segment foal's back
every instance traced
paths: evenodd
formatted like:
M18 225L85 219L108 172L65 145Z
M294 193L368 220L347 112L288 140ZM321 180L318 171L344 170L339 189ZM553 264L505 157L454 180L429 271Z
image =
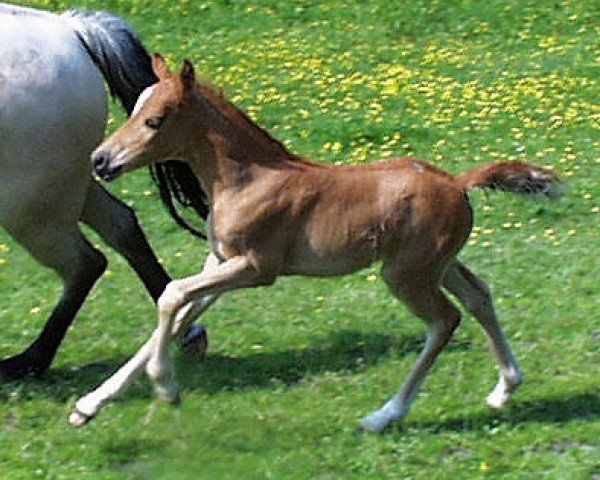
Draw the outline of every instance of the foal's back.
M272 171L271 188L252 188L263 200L247 202L253 206L243 216L250 223L254 223L263 236L260 242L281 249L283 273L324 276L345 274L367 266L376 260L391 261L408 268L442 262L444 257L452 257L459 251L469 234L472 220L470 207L464 190L456 185L452 176L446 172L417 159L396 158L364 165L331 166L302 162L295 168ZM272 242L264 238L265 231L272 232Z

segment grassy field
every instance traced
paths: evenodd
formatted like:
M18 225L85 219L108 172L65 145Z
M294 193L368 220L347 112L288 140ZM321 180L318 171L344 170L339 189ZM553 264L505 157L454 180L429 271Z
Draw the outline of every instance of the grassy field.
M156 324L154 309L140 283L121 259L107 250L111 265L76 320L51 370L40 378L0 385L0 479L290 479L477 478L598 480L600 476L600 151L600 4L595 0L447 0L323 2L221 0L209 1L28 1L29 5L61 11L70 7L110 10L128 19L151 49L160 51L176 66L187 56L235 102L294 151L325 162L365 162L394 155L416 155L454 172L492 160L526 159L555 168L564 180L565 194L560 200L535 202L501 193L471 193L477 224L461 258L492 286L499 314L525 374L525 383L505 411L489 411L482 400L495 384L496 373L478 325L466 315L450 346L441 356L404 423L379 436L360 434L356 421L393 394L418 354L426 328L388 294L375 268L347 277L327 280L284 278L275 287L227 294L204 318L212 338L209 359L198 365L177 351L178 378L184 389L182 406L175 408L152 401L147 380L139 381L122 401L109 406L91 425L75 431L65 420L76 398L103 380L141 344ZM36 336L59 295L60 283L50 272L42 270L4 233L0 231L1 356L18 352ZM173 276L197 272L208 247L178 229L165 213L145 171L118 180L110 189L134 207L155 249ZM113 104L111 128L121 123L124 115Z

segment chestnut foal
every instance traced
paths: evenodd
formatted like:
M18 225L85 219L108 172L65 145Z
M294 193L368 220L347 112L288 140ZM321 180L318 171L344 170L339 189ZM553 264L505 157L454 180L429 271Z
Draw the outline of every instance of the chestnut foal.
M362 419L362 428L376 433L405 416L420 384L460 322L460 313L442 290L452 293L483 326L499 366L499 382L486 400L493 407L502 407L522 380L522 374L497 320L487 285L456 259L472 228L472 213L466 190L473 187L496 187L513 192L553 194L554 174L530 164L515 162L489 164L456 177L419 159L399 158L363 165L336 166L317 164L293 154L208 85L196 84L193 66L186 60L179 75L171 73L160 55L154 55L153 66L159 82L142 93L132 117L94 152L92 159L96 173L106 181L156 161L173 158L187 162L200 181L212 203L209 225L212 251L201 274L170 282L158 303L158 326L151 338L126 365L101 386L78 401L69 421L77 426L87 422L109 400L123 392L144 365L159 397L173 402L179 398L167 347L172 339L221 294L234 289L273 284L279 275L332 276L351 273L379 260L382 264L382 276L392 293L428 324L429 332L425 345L408 378L395 395L380 409Z

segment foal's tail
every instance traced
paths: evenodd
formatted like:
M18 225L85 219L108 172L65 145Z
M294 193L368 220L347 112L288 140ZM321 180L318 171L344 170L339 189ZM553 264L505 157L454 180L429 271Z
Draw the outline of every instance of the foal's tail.
M152 69L151 58L135 32L125 21L118 17L109 13L97 11L71 10L64 12L61 16L72 27L93 61L102 73L109 87L111 94L120 100L128 114L130 114L140 93L146 88L157 81Z
M559 178L553 171L529 163L513 161L492 163L477 167L455 177L457 183L466 190L473 188L482 188L499 189L510 192L534 195L535 194L543 194L550 198L555 198L561 193L558 187Z

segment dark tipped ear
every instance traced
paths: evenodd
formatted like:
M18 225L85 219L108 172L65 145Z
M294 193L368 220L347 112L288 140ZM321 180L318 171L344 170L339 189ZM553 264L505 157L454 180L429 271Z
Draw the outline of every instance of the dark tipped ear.
M183 84L186 89L192 89L195 85L195 73L194 68L191 62L186 58L183 63L182 69L180 75Z
M157 52L152 55L152 67L155 74L158 78L160 80L164 79L171 75L171 71L169 69L163 56Z

